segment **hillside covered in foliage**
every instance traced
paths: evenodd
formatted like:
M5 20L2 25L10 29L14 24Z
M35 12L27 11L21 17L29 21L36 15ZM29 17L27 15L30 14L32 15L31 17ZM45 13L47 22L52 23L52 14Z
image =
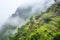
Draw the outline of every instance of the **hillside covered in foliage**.
M22 28L18 28L14 29L18 31L17 32L13 34L10 34L8 38L8 40L60 40L60 3L56 3L58 4L54 4L49 8L48 8L46 12L42 12L39 16L39 14L34 17L31 17L29 22L21 27Z

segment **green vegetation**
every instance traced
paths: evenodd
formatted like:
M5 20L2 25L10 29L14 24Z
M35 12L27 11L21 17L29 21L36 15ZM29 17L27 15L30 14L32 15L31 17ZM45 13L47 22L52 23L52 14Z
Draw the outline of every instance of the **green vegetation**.
M55 4L52 5L47 11L42 14L44 15L41 14L35 17L31 17L29 22L25 25L24 25L20 28L16 28L17 31L18 32L13 35L9 35L9 36L8 40L60 40L60 14L58 14L60 10L56 11L57 8L55 7L59 5L60 3L58 3L59 4ZM60 8L60 7L59 6L59 8Z

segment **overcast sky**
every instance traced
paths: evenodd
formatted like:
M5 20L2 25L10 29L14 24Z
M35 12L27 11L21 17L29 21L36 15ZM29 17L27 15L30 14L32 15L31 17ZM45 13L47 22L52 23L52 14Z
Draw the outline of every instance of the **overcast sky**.
M28 3L32 4L34 2L39 2L43 3L47 0L0 0L0 25L4 23L7 19L8 17L12 15L12 13L14 13L16 11L17 7L18 7L25 3ZM28 4L28 5L29 5L30 4Z

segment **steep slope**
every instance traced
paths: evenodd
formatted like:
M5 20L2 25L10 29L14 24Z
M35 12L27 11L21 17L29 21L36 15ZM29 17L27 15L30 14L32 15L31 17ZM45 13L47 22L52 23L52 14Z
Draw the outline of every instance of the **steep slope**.
M49 1L47 0L44 2L40 3L40 0L37 1L37 0L36 1L34 0L33 3L32 0L30 2L25 5L22 6L17 8L16 12L13 14L11 15L13 16L10 16L6 23L4 23L3 27L2 25L2 30L0 30L0 40L7 40L9 33L10 35L13 31L14 29L15 31L16 25L18 28L17 24L18 26L20 24L19 28L20 26L21 28L21 25L25 24L26 20L27 19L32 16L34 15L35 16L34 14L36 13L37 15L36 11L37 13L39 10L39 15L41 10L43 11L43 9L47 9L52 3L53 5L54 1L50 1L50 0ZM46 5L50 5L48 6ZM31 5L31 3L32 2L32 3ZM27 5L28 4L30 5ZM42 8L42 6L43 6L43 7Z
M24 25L20 28L15 28L17 29L13 32L13 34L9 35L9 36L8 40L60 40L60 3L56 3L58 4L53 4L48 10L40 15L36 15L36 17L31 17L29 22L25 25ZM16 31L17 31L15 34L14 33Z

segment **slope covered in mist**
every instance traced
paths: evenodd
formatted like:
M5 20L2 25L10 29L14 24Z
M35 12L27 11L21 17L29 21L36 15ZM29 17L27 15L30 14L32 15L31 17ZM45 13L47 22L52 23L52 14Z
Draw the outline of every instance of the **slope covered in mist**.
M20 28L17 27L11 36L10 34L8 39L11 40L60 40L60 3L56 3L58 4L54 4L48 8L46 12L42 12L42 14L38 15L37 14L34 18L33 16L31 17L29 22L25 25L24 25ZM14 33L15 32L17 33Z
M38 1L36 0L36 1L34 0L35 2L32 2L32 1L31 2L27 3L27 5L25 4L25 5L23 5L20 7L17 8L16 12L14 14L12 14L13 15L8 18L7 22L5 22L5 24L2 26L2 28L1 28L2 30L0 31L0 35L1 37L0 37L0 40L7 40L9 34L11 34L16 29L17 26L17 28L20 27L25 24L26 22L28 22L28 20L31 16L34 16L35 17L36 15L40 15L40 14L42 15L43 13L42 12L46 11L47 8L49 8L55 2L50 0L47 0L45 2L42 0L42 1L41 0L39 0ZM41 1L42 3L39 2ZM42 1L43 1L43 2ZM31 3L32 2L32 3ZM14 33L13 34L14 34Z

